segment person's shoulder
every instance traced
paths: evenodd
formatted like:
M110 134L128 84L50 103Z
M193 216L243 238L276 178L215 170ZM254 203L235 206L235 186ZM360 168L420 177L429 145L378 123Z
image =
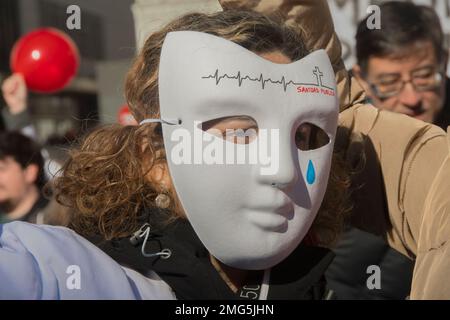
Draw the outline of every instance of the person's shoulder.
M32 287L35 292L30 296L40 299L173 299L174 297L169 287L160 279L150 279L133 271L125 269L94 245L73 231L64 227L44 225L36 225L24 222L12 222L0 226L0 259L2 254L8 254L8 260L0 265L0 283L7 277L11 287L17 286L17 292L28 292ZM2 291L0 286L0 297L11 297L11 291ZM13 272L23 269L24 260L31 270L27 269L23 272ZM36 285L37 278L39 286Z
M100 250L88 241L69 228L58 226L42 225L38 225L26 222L14 221L0 226L0 243L2 247L7 247L14 251L21 252L25 252L33 256L38 263L47 264L50 260L53 265L66 264L73 260L72 257L76 256L79 260L84 262L93 258L106 260L106 255Z
M438 126L415 119L406 115L388 111L380 110L369 104L358 104L340 113L340 125L349 128L356 133L361 133L368 136L372 139L383 145L394 145L407 147L412 143L424 142L430 139L438 138L446 145L447 133Z
M59 226L55 226L40 224L35 224L23 221L14 221L7 223L0 226L0 237L6 233L10 234L14 234L26 237L41 236L67 236L76 237L77 235L74 231L66 227Z
M5 237L5 235L14 235L19 236L22 242L32 242L37 236L42 240L46 239L51 240L55 240L55 238L59 238L61 240L65 238L82 239L76 232L66 227L59 226L55 226L40 224L35 224L27 222L21 221L13 221L0 226L0 237Z

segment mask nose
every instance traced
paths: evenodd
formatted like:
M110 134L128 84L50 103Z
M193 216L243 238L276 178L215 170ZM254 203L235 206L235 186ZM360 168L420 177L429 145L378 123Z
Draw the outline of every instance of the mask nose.
M260 174L260 181L265 184L267 184L280 189L286 189L296 184L299 178L299 170L300 170L298 158L298 151L293 141L293 138L289 132L281 133L285 130L280 130L280 136L276 144L274 151L278 153L274 160L272 157L272 166L275 159L278 162L273 173L266 175Z
M272 187L283 189L289 188L291 186L295 185L298 180L298 168L295 166L293 158L289 159L286 159L282 162L280 158L280 167L278 168L278 172L271 176L268 176L268 181ZM287 155L285 158L289 158Z

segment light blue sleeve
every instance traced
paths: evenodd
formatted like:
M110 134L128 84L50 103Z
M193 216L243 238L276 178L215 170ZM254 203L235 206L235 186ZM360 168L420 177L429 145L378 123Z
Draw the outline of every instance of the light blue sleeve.
M68 228L32 224L21 222L12 222L0 226L0 299L173 299L174 295L168 285L160 279L149 279L138 273L122 267L94 245Z

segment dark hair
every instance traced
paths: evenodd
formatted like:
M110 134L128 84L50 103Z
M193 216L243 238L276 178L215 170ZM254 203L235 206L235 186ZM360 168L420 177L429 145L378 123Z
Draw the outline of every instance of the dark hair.
M411 45L420 41L430 41L433 45L438 62L443 62L445 56L444 45L444 36L438 15L432 8L408 2L390 1L380 5L381 17L381 29L369 29L367 23L370 16L368 16L359 23L356 36L356 53L358 62L363 72L367 72L368 63L369 57L384 57L395 54L405 55L409 53L408 49Z
M39 145L31 139L21 133L13 131L7 131L5 132L0 132L0 159L4 159L8 157L11 157L24 169L30 165L33 164L37 165L39 170L35 184L39 189L43 188L46 182L44 167L44 160Z

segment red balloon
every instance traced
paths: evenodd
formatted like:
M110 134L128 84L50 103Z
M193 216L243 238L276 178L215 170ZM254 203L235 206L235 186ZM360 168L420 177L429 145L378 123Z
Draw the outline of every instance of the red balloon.
M49 93L60 90L66 86L76 74L79 66L79 55L78 50L74 42L65 33L53 28L41 28L27 34L18 40L14 46L11 55L10 64L14 73L21 73L24 77L28 88L36 92Z

